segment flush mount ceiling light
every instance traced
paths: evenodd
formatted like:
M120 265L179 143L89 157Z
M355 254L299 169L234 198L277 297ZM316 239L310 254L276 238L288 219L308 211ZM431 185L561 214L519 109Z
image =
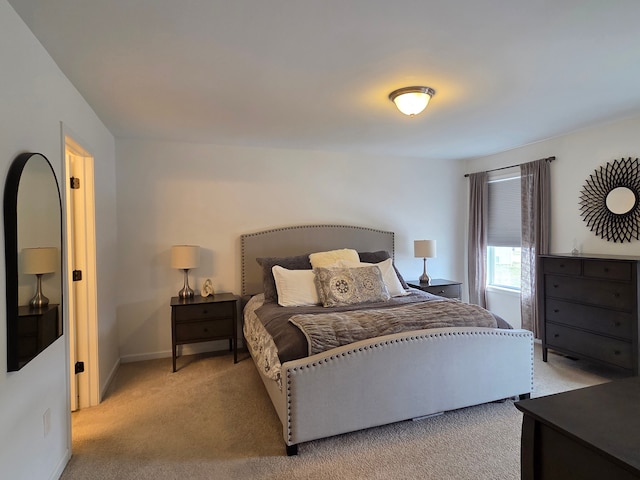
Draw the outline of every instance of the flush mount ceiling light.
M394 102L397 108L404 114L410 116L414 116L422 112L428 104L431 98L435 94L435 90L429 87L419 86L399 88L389 94L389 99Z

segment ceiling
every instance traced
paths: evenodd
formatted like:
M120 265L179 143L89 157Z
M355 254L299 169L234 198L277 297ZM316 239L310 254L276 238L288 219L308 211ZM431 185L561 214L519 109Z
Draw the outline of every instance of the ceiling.
M456 159L487 155L640 112L640 2L632 0L164 0L8 0L115 137L249 146L321 150L442 159ZM402 116L387 96L394 89L412 85L431 86L437 92L425 112L413 118Z

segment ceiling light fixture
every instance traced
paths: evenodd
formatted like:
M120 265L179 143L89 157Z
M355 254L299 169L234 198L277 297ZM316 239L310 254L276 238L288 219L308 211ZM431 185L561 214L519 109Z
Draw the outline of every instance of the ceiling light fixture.
M435 90L429 87L419 86L399 88L389 94L389 99L394 102L397 108L404 114L410 116L414 116L422 112L428 104L432 96L436 93Z

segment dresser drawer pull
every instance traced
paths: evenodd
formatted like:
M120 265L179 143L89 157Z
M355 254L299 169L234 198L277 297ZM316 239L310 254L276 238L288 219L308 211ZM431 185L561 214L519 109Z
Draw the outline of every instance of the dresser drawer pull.
M614 326L617 327L621 326L621 322L615 322Z
M619 298L620 296L620 294L619 293L615 293L613 294L615 298Z
M203 310L203 314L206 315L208 314L208 310L204 309L206 310Z
M622 353L618 350L615 350L614 353L615 355L619 355Z
M559 338L560 336L560 334L556 333L555 335L554 333L554 338Z
M609 268L604 268L604 272L607 273L609 272Z
M553 284L554 289L555 288L558 288L559 286L559 284Z
M553 312L555 313L559 313L559 309L554 309Z
M440 290L438 293L443 294L441 293L445 293L445 290Z

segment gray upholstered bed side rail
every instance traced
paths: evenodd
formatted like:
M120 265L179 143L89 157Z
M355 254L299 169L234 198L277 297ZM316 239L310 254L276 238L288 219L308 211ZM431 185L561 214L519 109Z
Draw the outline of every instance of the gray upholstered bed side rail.
M394 233L365 227L338 225L307 225L286 227L241 235L242 295L252 295L263 291L262 278L262 269L255 259L261 257L282 257L342 248L351 248L361 251L373 251L386 250L394 257Z

